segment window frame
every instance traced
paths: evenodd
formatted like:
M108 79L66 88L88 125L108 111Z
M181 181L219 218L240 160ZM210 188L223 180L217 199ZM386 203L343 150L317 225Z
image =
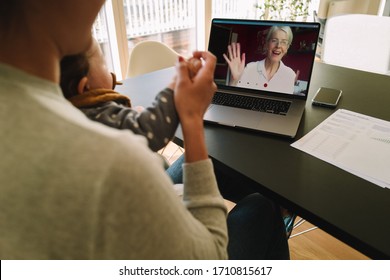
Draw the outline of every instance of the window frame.
M111 70L117 74L118 80L123 80L126 76L130 53L129 52L127 38L125 17L123 0L107 0L102 9L104 9L106 17L106 22L108 37L108 43L111 51L110 55L113 63L112 67L114 68ZM203 50L207 49L212 10L212 0L194 0L196 7L196 16L195 23L196 29L195 40L197 49Z

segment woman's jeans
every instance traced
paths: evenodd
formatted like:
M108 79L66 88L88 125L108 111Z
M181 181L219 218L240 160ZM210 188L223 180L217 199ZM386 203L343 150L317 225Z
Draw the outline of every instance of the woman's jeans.
M236 205L229 213L227 219L227 223L229 239L228 248L229 259L289 259L289 249L283 220L280 211L280 207L271 200L256 192L243 196L241 195L239 199L235 200ZM228 190L240 189L240 182L236 181L228 176L226 172L219 171L214 165L215 172L220 190L223 195ZM182 165L184 162L184 155L181 155L166 171L172 179L173 183L178 184L182 183ZM229 197L234 197L234 194L228 194Z

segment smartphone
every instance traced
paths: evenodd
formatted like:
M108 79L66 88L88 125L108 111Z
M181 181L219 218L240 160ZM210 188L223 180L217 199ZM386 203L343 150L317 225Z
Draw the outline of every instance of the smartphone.
M342 90L335 89L323 87L319 88L314 97L312 100L312 104L318 106L330 107L332 108L336 107L340 98L342 94Z

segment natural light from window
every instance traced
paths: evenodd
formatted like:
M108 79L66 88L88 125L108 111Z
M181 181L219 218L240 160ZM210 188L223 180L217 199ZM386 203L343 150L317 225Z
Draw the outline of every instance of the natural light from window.
M211 18L219 17L226 18L257 19L264 18L264 2L279 2L270 0L202 0L152 0L148 1L138 0L108 0L99 14L94 25L93 32L94 37L98 39L104 51L110 70L117 73L119 79L124 78L128 57L133 46L137 43L144 40L155 40L163 42L185 57L190 55L199 45L197 41L201 36L202 30L197 30L198 22L205 19L204 15L197 14L199 3L204 2L204 7L211 3ZM301 2L307 14L294 19L313 21L313 11L318 9L319 0L302 0L293 2ZM284 14L282 13L277 14L276 11L268 10L267 14L271 20Z

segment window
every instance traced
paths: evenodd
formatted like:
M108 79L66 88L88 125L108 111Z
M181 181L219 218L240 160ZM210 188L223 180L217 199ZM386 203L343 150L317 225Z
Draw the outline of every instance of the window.
M161 1L124 0L124 5L126 29L126 33L128 41L129 51L138 41L149 40L157 40L165 43L176 51L184 56L188 56L190 50L195 47L194 33L195 27L195 1L189 0Z
M92 33L99 43L104 54L106 59L107 65L110 71L117 73L118 79L122 79L122 66L120 56L119 58L118 42L116 34L117 34L114 20L113 19L114 16L113 11L112 1L106 1L103 7L99 13L96 19L92 29Z
M164 42L185 57L190 55L194 49L206 49L208 35L211 18L218 17L242 18L253 19L261 17L262 11L256 6L264 4L267 0L152 0L107 0L97 18L93 28L94 37L98 40L106 57L110 71L115 72L119 80L125 78L128 58L132 48L137 42L145 40L155 40ZM318 8L319 0L311 0L309 13Z
M96 38L98 42L99 42L104 53L105 54L107 63L110 69L114 69L113 64L111 53L111 49L110 51L108 43L109 42L108 31L107 21L106 14L106 9L102 9L99 13L92 30L93 33L93 37Z
M93 29L94 37L99 41L107 60L110 71L117 73L118 79L123 79L126 73L128 57L133 46L137 43L144 40L155 40L163 42L184 56L189 56L196 47L196 18L196 0L151 0L147 1L139 0L108 0L104 5L95 22Z
M259 3L264 1L252 0L242 0L238 1L224 0L212 0L212 18L232 18L249 19L253 19L260 18L260 11L256 7Z

